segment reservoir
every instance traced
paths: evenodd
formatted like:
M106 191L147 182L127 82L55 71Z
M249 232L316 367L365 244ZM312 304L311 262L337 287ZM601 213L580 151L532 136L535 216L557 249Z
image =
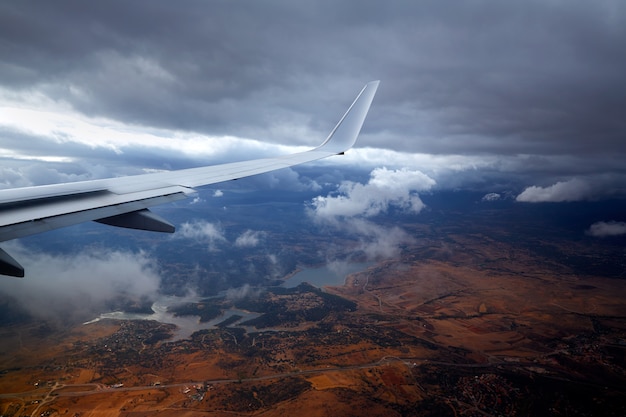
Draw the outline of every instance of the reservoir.
M177 305L186 302L198 302L202 299L198 297L189 297L185 298L170 296L164 296L155 302L152 306L153 314L144 314L130 313L118 311L103 313L95 319L83 324L92 323L103 319L126 320L154 320L163 323L175 324L177 328L171 341L175 341L188 338L196 331L215 328L216 325L229 318L235 315L243 317L231 326L236 326L238 322L249 320L261 316L257 313L233 309L228 309L220 316L212 320L201 323L198 316L177 316L168 311L168 307Z
M228 327L242 327L251 332L256 330L238 324L260 316L259 313L234 309L225 310L222 315L208 322L200 322L198 316L177 316L168 311L168 307L190 302L199 302L204 300L200 297L187 297L161 296L152 306L153 314L140 314L117 311L100 314L97 318L86 323L92 323L104 319L127 320L152 320L176 325L177 329L171 342L188 338L196 331L215 328L217 324L235 315L243 317L241 319L233 323ZM345 279L350 274L365 270L374 263L355 263L333 262L322 267L302 269L284 282L280 287L293 288L305 282L319 288L326 286L339 286L344 285ZM267 331L271 329L263 329Z
M321 288L325 286L339 286L344 285L346 277L351 274L365 270L375 264L371 262L356 263L334 262L324 266L315 268L307 268L298 272L284 282L280 287L292 288L297 286L304 282L306 282L316 287Z

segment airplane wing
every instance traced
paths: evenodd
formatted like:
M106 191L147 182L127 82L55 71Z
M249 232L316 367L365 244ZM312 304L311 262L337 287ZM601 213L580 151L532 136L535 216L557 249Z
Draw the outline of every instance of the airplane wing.
M173 171L97 180L0 190L0 242L92 220L109 225L137 229L173 233L174 226L147 209L152 206L182 199L195 192L194 187L227 181L267 172L316 160L343 153L354 145L377 89L380 81L372 81L365 86L324 142L319 146L308 151L284 156ZM21 277L25 276L23 267L6 252L0 249L0 274Z

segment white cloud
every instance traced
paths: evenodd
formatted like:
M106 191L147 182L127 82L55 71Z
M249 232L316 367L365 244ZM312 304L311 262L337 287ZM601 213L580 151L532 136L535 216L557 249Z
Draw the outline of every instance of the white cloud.
M588 234L595 237L602 237L623 235L626 234L626 222L608 221L610 222L597 222L591 225L587 233Z
M184 238L196 240L196 241L208 244L208 250L215 250L217 245L222 242L226 242L223 232L220 227L212 223L202 220L195 220L197 221L183 223L177 232L171 237L177 239Z
M146 297L152 299L156 297L160 283L160 276L154 266L156 262L143 252L136 253L99 249L90 249L77 254L67 255L54 255L47 253L32 251L15 242L9 242L6 249L25 267L26 275L25 279L14 279L8 278L0 279L0 291L16 298L22 306L33 314L44 319L68 322L75 319L87 319L104 310L107 302L123 295L133 298Z
M489 193L485 195L484 195L481 200L484 201L495 201L500 200L501 196L500 194L496 193Z
M421 172L404 168L396 170L390 170L386 168L376 168L371 172L369 181L365 184L350 182L345 182L339 187L337 195L319 196L313 199L311 206L310 214L315 221L328 224L333 227L356 236L359 240L359 244L356 250L361 251L370 259L389 258L397 255L402 244L410 243L415 240L403 230L397 227L383 227L367 219L387 211L391 207L412 213L418 213L423 209L424 205L416 192L430 189L435 185L435 181Z
M213 197L222 197L224 195L223 191L222 191L218 189L219 190L215 190L213 194Z
M392 206L411 212L418 213L424 206L416 192L430 189L435 185L435 181L420 171L414 171L404 168L397 170L389 170L385 168L375 168L370 175L370 179L367 185L348 181L341 184L338 190L340 194L335 196L319 196L313 199L312 204L315 217L330 220L334 218L359 216L370 217L385 212Z
M576 178L567 181L559 182L548 187L532 186L527 188L520 194L516 197L516 201L523 202L556 202L579 201L591 198L594 190L589 182Z
M84 144L93 147L101 147L111 149L119 153L123 147L131 145L140 145L181 150L190 154L200 151L204 154L210 153L208 143L203 144L199 137L194 140L185 141L185 146L181 146L180 139L187 139L180 133L165 129L149 129L142 127L129 125L113 120L101 118L91 118L77 113L67 108L52 106L48 103L42 102L26 104L22 103L7 103L6 98L0 91L0 99L4 99L0 110L0 126L14 131L45 138L54 143L60 143L71 142Z
M259 231L247 230L239 236L235 241L234 245L238 247L254 247L259 244L260 240L264 233Z

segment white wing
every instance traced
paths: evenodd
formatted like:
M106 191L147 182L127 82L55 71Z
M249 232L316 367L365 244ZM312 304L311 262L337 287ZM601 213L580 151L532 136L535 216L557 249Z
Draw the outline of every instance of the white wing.
M277 157L173 171L125 177L4 190L0 190L0 242L92 220L111 225L139 229L174 233L174 226L147 210L152 206L181 199L194 192L193 187L228 181L304 163L343 153L354 145L377 89L380 81L372 81L363 88L346 113L321 145L309 151ZM24 269L9 255L0 248L0 274L23 277Z

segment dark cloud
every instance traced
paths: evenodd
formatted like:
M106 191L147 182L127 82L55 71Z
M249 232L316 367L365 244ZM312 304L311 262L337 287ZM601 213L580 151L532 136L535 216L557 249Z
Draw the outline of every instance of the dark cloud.
M383 80L358 146L402 152L501 158L486 171L470 173L480 181L500 182L499 176L525 172L524 186L547 187L591 175L625 175L626 99L626 54L626 5L619 0L581 1L470 2L400 1L291 2L287 1L192 1L181 4L167 1L105 2L64 1L58 2L3 2L0 6L0 92L15 98L40 96L86 115L103 117L138 126L197 132L208 135L233 135L272 143L314 145L328 133L358 89L369 79ZM146 149L137 149L137 161L143 153L142 167L151 166L160 154L149 155ZM37 153L2 133L0 143ZM76 149L74 155L82 159L86 148ZM183 167L184 161L173 161L173 167Z

